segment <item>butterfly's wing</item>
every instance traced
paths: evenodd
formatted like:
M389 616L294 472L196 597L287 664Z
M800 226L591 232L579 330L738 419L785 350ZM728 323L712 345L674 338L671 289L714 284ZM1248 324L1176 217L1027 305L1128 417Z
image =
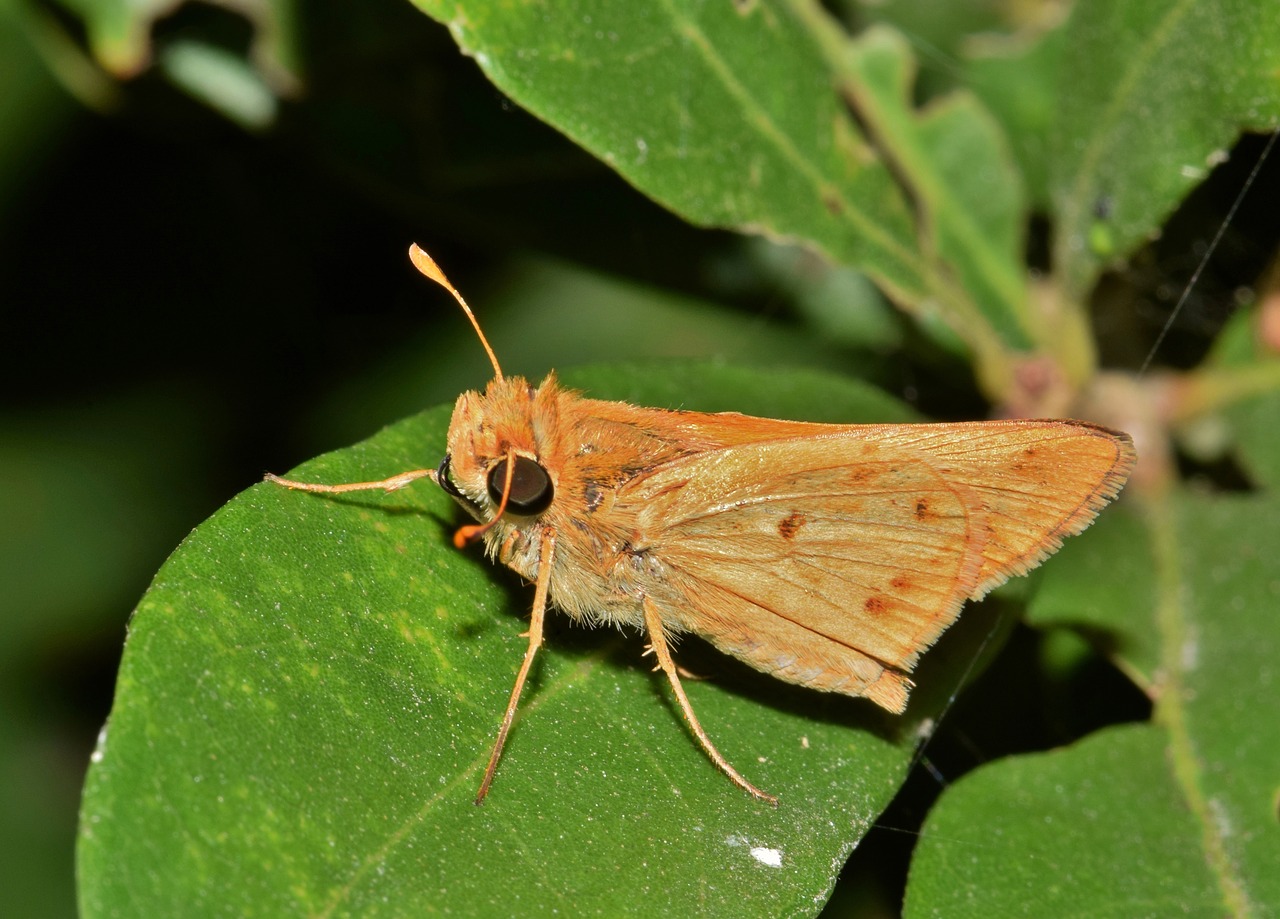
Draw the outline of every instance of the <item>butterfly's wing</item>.
M965 599L980 596L1013 574L1024 573L1057 548L1062 538L1082 530L1122 485L1134 458L1126 437L1093 426L1053 421L831 428L816 437L807 425L805 436L732 446L669 463L624 487L618 498L634 509L638 525L635 553L649 553L662 568L664 622L702 635L722 650L778 678L814 688L866 696L889 710L902 711L911 684L906 677L920 654L955 620Z
M1014 420L1010 421L878 427L879 442L924 456L952 483L963 486L979 499L988 517L990 532L982 550L983 562L973 599L979 598L1011 577L1027 573L1059 549L1063 540L1084 530L1123 487L1136 462L1136 453L1129 435L1088 423L1071 421Z

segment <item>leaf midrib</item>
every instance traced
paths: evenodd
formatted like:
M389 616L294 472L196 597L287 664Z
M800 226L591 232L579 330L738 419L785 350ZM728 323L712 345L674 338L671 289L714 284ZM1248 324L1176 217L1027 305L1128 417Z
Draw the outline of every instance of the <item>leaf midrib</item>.
M1179 521L1169 501L1149 501L1145 517L1153 547L1156 569L1159 573L1155 620L1161 636L1161 654L1164 678L1155 708L1155 719L1168 733L1173 778L1200 830L1201 845L1210 871L1218 882L1228 914L1235 917L1253 916L1254 911L1244 883L1230 857L1219 822L1214 819L1210 803L1205 794L1202 759L1190 729L1186 702L1192 690L1187 686L1183 652L1190 637L1190 614L1185 600L1191 593L1179 547Z

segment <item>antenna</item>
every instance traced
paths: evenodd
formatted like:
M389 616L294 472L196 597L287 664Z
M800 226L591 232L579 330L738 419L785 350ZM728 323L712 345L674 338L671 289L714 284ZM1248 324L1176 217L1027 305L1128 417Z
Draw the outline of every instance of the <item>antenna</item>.
M409 256L414 266L421 274L434 281L450 293L465 313L473 326L480 341L494 368L496 380L502 381L504 377L495 354L483 333L477 319L462 296L447 278L434 260L420 247L415 243L410 245Z

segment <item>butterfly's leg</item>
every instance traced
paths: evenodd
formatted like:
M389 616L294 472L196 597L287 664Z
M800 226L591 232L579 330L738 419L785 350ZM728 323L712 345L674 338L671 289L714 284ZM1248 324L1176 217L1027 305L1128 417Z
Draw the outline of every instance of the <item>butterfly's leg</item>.
M555 544L555 530L548 526L543 531L540 548L538 575L528 637L529 643L520 669L480 787L475 800L477 805L482 803L490 788L508 734L514 720L523 686L542 641L544 619Z
M332 485L315 483L305 483L287 479L269 473L264 477L266 481L291 489L319 493L334 494L365 490L375 490L379 489L389 492L397 490L425 477L436 478L436 469L420 469L401 473L383 480Z
M668 678L686 720L693 734L710 758L730 779L733 783L754 796L771 804L777 804L777 798L756 787L733 768L714 746L700 724L683 689L677 667L672 658L664 636L660 614L650 599L646 597L643 602L646 629L652 650L657 658L659 666Z

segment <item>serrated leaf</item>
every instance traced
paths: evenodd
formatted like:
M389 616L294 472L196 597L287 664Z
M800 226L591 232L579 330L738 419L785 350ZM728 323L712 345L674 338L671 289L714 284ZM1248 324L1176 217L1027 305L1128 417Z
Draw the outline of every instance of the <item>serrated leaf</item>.
M800 914L817 912L847 854L895 792L908 767L915 730L946 698L991 626L979 605L927 656L910 713L888 720L866 703L795 690L708 656L709 679L686 686L698 713L726 757L783 800L774 810L730 786L688 737L661 684L640 660L640 641L597 631L552 631L485 807L471 804L525 642L518 636L531 594L473 554L451 549L452 502L435 487L334 499L258 485L233 500L193 533L165 565L132 620L113 712L95 755L85 794L79 855L80 896L83 915L420 915L426 911L678 915ZM873 391L825 375L673 365L660 371L608 368L566 376L600 395L710 409L728 408L830 420L905 419L907 412ZM356 481L437 461L450 409L441 406L301 468L296 476L315 481Z

